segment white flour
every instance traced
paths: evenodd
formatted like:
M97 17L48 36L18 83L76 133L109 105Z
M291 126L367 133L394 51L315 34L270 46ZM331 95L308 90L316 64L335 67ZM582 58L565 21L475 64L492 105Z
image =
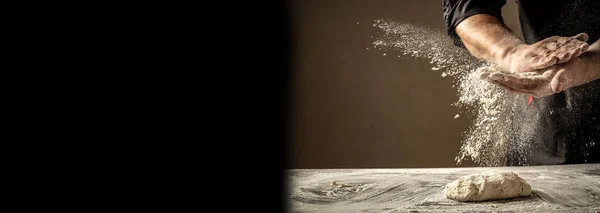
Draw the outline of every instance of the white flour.
M507 164L507 139L511 121L510 110L511 102L506 91L479 78L477 73L483 69L489 69L489 64L476 59L465 49L455 46L451 38L442 30L411 24L403 24L391 21L381 20L376 20L373 25L381 30L373 43L375 48L385 51L389 54L393 51L400 51L399 58L408 56L430 60L433 71L442 70L441 77L452 77L454 85L457 89L459 99L452 105L467 113L473 114L475 118L468 131L464 132L461 149L455 160L459 164L465 159L470 158L476 163L483 166L501 166Z

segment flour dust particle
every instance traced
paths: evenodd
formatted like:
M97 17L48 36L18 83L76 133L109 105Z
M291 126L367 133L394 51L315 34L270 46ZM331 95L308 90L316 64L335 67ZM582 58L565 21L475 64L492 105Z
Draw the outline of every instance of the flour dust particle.
M462 133L461 149L455 159L457 165L469 158L481 166L503 166L507 164L508 146L508 139L511 123L511 106L515 104L515 99L503 89L480 79L478 74L485 69L490 69L490 64L477 59L470 54L467 50L456 46L453 41L446 33L445 29L437 29L415 24L402 23L382 19L374 21L373 26L380 30L373 39L374 48L387 53L398 52L397 56L410 57L428 61L432 66L433 71L442 71L440 77L451 77L453 81L453 88L457 88L458 100L451 105L457 107L460 112L456 114L471 114L474 118L468 130ZM526 150L531 147L522 147Z

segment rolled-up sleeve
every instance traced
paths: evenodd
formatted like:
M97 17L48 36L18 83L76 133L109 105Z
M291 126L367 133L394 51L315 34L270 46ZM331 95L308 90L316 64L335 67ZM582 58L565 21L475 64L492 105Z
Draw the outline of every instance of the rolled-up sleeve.
M495 17L502 22L501 8L506 4L506 0L442 0L443 6L443 16L448 35L455 41L455 45L463 47L465 46L462 43L455 30L455 28L460 22L469 17L478 14L487 14Z

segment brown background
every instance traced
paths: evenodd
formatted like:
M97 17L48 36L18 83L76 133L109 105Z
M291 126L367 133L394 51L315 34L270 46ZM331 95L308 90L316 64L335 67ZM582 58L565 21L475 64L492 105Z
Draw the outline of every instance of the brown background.
M382 56L383 51L373 48L371 36L376 37L380 29L373 27L373 20L384 19L404 23L420 24L439 29L444 29L441 0L294 0L290 3L293 26L291 101L290 117L291 121L289 155L292 168L398 168L476 166L469 161L457 166L454 160L460 148L461 135L470 125L470 118L465 116L455 119L458 109L450 105L457 100L457 91L452 86L452 78L440 78L440 71L434 72L427 60L407 57ZM516 7L514 1L509 1L502 11L506 24L516 32L520 33Z

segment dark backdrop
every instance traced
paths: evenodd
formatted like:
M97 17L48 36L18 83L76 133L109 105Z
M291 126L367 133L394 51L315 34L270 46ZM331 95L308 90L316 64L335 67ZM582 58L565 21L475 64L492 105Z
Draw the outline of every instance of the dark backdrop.
M458 109L450 105L457 100L457 91L452 86L452 78L440 78L440 71L433 72L428 60L412 58L398 58L393 55L382 57L382 51L373 48L371 36L376 37L379 29L372 26L374 20L381 19L424 25L444 30L442 15L441 0L295 0L289 3L292 22L292 72L290 80L289 143L287 150L291 168L393 168L456 167L454 159L460 148L461 134L470 124L470 118L464 116L454 119ZM505 21L510 28L520 33L515 3L510 0L503 10ZM459 166L475 166L468 161Z

